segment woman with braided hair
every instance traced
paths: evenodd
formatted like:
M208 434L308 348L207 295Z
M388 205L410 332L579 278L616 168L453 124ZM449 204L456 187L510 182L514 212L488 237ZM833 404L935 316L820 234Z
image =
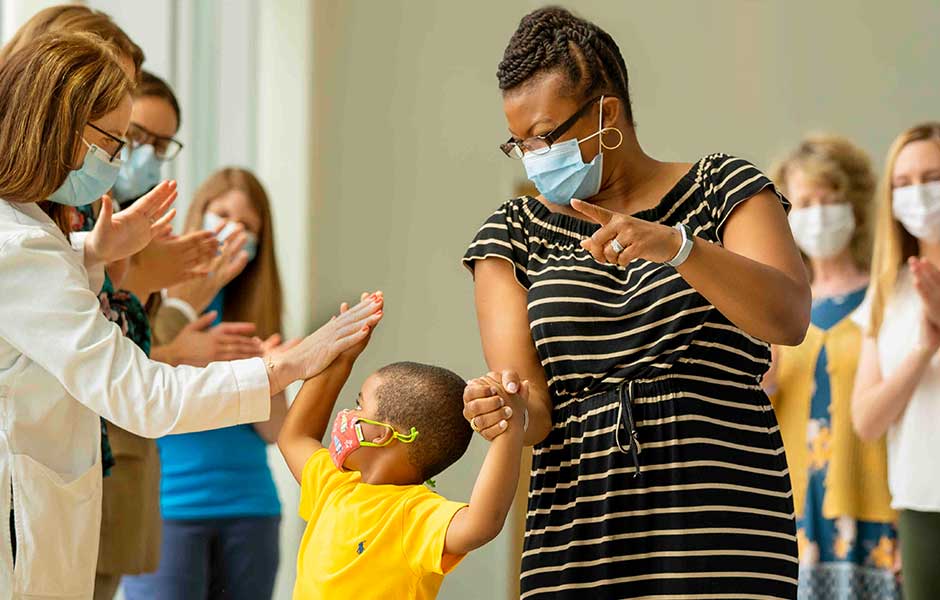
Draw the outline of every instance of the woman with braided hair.
M788 203L763 174L747 161L717 153L690 163L662 163L645 154L636 138L625 63L614 40L597 26L559 8L543 8L524 17L510 41L497 72L511 138L500 147L509 157L519 159L541 195L508 200L483 225L463 259L475 276L476 304L485 357L495 379L527 401L526 425L528 443L534 447L521 576L522 599L574 598L586 591L596 598L796 598L797 556L792 495L783 446L774 414L759 382L770 363L769 344L798 345L807 330L811 300L806 273L787 224ZM500 434L508 412L482 378L469 383L464 416L488 440Z

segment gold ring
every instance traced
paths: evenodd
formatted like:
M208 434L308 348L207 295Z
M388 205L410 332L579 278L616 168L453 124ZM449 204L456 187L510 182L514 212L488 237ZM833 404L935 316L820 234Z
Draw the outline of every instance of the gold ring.
M477 417L474 417L470 419L470 421L471 429L476 432L480 431L476 425L475 422L475 418Z

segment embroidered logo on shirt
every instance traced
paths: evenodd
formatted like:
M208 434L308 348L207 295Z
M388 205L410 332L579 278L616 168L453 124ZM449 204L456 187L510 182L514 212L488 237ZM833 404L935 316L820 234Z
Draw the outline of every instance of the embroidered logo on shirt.
M357 554L361 554L360 555L364 552L364 541L358 543Z

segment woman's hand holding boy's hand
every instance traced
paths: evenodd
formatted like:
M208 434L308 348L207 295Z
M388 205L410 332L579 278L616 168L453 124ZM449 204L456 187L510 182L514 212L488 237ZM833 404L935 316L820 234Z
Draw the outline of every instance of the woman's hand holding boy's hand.
M517 393L510 393L504 386L498 373L490 372L485 376L469 381L464 394L464 414L473 429L491 441L506 431L512 426L518 427L521 432L525 427L529 390L529 381L523 381L519 384Z

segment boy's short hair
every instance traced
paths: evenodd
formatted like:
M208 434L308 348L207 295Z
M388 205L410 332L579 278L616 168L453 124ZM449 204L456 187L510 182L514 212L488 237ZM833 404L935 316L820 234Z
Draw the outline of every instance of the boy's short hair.
M473 434L471 427L463 415L463 393L467 382L452 371L439 367L411 362L400 362L385 366L377 372L381 380L376 390L377 408L377 418L405 431L413 427L419 431L416 441L408 445L408 455L412 465L418 469L422 480L428 480L443 471L459 459L465 453Z

